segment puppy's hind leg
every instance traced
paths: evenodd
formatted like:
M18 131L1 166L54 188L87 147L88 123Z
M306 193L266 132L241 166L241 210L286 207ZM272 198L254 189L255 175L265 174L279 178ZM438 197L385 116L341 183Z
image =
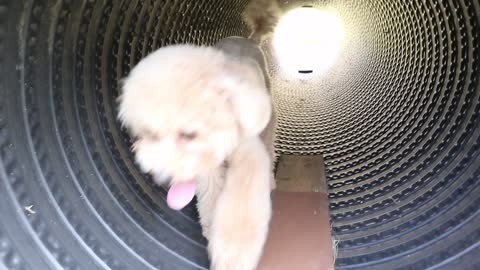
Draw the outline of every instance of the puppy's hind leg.
M231 159L226 175L225 185L217 201L217 207L214 214L210 234L209 249L212 270L254 270L258 263L266 240L271 214L270 184L271 168L271 160L264 145L258 137L254 137L240 144Z

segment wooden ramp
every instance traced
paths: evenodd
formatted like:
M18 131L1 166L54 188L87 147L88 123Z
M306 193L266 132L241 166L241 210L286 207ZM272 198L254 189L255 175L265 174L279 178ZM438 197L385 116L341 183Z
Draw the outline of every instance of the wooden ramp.
M262 257L257 270L327 270L334 269L334 259L328 209L328 199L326 187L324 164L321 156L294 156L286 155L280 157L276 175L277 189L272 192L272 198L273 210L269 233Z

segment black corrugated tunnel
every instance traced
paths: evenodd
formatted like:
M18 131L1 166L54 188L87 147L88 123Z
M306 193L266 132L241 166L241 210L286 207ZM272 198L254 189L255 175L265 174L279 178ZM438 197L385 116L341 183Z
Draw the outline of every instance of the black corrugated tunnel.
M194 207L190 206L181 212L170 210L165 204L165 192L138 170L129 151L130 140L116 120L116 98L119 93L119 82L141 58L158 47L178 43L211 44L226 36L249 34L239 15L248 0L123 0L0 0L0 269L204 269L208 267L207 254ZM285 1L285 9L309 3L313 8L335 10L347 30L344 48L335 64L321 76L315 77L315 70L299 70L293 79L275 72L275 58L273 68L274 101L280 116L277 146L278 154L323 155L326 164L333 235L338 241L337 269L480 269L480 3L476 0L364 0L352 1L328 0L324 1Z

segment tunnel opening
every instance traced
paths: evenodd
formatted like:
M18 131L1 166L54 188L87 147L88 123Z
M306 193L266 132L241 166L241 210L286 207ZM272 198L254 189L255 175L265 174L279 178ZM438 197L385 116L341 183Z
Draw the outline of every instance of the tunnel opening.
M171 44L188 43L210 46L223 37L248 35L248 29L239 17L248 0L213 1L145 0L126 1L9 0L0 2L0 211L5 218L0 219L0 268L16 269L204 269L208 267L207 253L193 204L180 212L169 209L165 201L166 192L138 170L130 151L131 141L116 119L116 98L119 94L119 82L140 59L157 48ZM332 65L318 76L314 67L311 75L293 71L301 77L285 75L270 41L263 44L269 59L275 105L279 118L276 146L277 154L322 155L325 161L333 236L338 240L337 269L475 269L480 267L480 74L480 3L468 0L356 1L282 1L282 8L289 10L299 7L332 11L341 19L346 30L343 48Z

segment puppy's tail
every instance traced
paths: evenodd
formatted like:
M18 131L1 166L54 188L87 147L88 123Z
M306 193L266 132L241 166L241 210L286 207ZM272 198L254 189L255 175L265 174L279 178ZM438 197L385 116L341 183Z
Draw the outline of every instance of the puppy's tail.
M252 32L249 37L251 39L258 43L259 43L270 34L273 32L277 24L282 13L281 9L278 5L277 0L251 0L245 9L243 13L243 19L250 28Z

